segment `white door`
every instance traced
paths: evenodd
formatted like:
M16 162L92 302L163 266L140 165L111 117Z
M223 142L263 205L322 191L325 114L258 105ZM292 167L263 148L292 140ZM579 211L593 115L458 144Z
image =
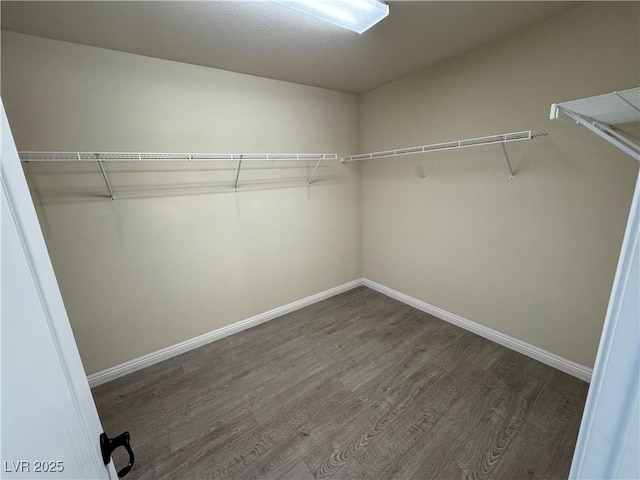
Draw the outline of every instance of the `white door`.
M640 476L640 282L640 175L637 183L600 344L569 478L574 479L624 479L637 480Z
M102 459L99 439L102 429L40 228L3 107L2 102L0 174L1 186L0 291L0 478L68 478L117 479L112 461L106 467Z

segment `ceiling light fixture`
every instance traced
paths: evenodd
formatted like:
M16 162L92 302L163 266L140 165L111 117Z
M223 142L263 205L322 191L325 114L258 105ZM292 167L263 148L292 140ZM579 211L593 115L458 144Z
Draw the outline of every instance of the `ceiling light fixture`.
M367 30L379 22L389 14L389 6L382 2L377 0L276 0L277 3L298 11L360 34Z

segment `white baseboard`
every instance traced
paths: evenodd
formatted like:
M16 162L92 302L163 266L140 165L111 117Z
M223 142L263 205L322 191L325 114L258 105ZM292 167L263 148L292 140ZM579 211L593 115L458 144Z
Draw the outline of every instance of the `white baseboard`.
M92 374L87 377L90 387L94 387L184 353L207 344L300 309L362 285L362 278L344 284L254 316L234 323L179 343Z
M591 382L592 369L500 332L449 312L367 279L358 279L257 315L179 343L106 369L88 376L89 386L94 387L194 349L313 304L357 287L363 285L422 311L518 352L585 381Z
M367 279L363 279L361 284L381 293L429 314L504 346L585 381L590 382L592 373L592 369L554 354L543 349L449 312Z

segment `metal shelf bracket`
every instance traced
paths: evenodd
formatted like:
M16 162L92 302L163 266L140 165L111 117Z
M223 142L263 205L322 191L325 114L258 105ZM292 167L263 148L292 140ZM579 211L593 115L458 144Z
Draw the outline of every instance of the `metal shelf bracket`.
M611 126L607 124L588 117L554 104L555 109L554 112L557 118L558 113L562 112L567 116L575 120L576 124L581 125L605 140L612 144L638 161L640 161L640 146L617 131Z
M319 166L322 159L323 158L319 158L316 163L314 168L308 180L308 185L311 185L312 181L313 178Z
M111 186L106 172L102 161L100 160L99 159L99 155L96 154L96 158L98 159L98 164L99 166L109 193L111 200L114 201L116 200L114 196L113 191Z
M237 192L237 189L239 180L240 172L242 164L243 155L240 155L238 165L235 182L234 188L234 192Z
M507 152L506 147L504 143L500 143L504 154L505 161L509 170L510 174L510 180L515 180L515 173L513 169Z

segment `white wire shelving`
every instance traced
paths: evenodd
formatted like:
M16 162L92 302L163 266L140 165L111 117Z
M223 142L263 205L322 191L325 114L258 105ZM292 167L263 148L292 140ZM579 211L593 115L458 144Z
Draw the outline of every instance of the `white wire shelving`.
M567 116L597 135L631 156L640 162L640 146L637 141L629 138L616 129L616 125L636 122L640 122L640 87L575 100L551 104L550 119L558 119L561 113Z
M336 160L337 154L317 153L173 153L129 152L70 152L48 151L19 151L21 161L35 162L40 161L58 162L75 161L83 162L90 161L117 162L143 161L156 162L162 161L171 162L223 161L251 160L256 161L265 161Z
M521 141L530 140L536 137L544 134L539 134L528 130L516 132L496 134L488 136L457 140L440 143L400 148L395 149L349 156L341 158L342 163L374 159L385 158L428 153L449 150L492 145L501 145L504 156L510 175L511 180L515 180L515 173L513 169L506 149L504 144Z
M233 189L237 192L243 161L315 161L315 165L306 181L310 186L321 162L329 160L338 160L337 154L323 153L168 153L146 152L69 152L47 151L22 151L18 153L22 162L97 162L112 200L116 200L104 163L125 162L238 162Z

